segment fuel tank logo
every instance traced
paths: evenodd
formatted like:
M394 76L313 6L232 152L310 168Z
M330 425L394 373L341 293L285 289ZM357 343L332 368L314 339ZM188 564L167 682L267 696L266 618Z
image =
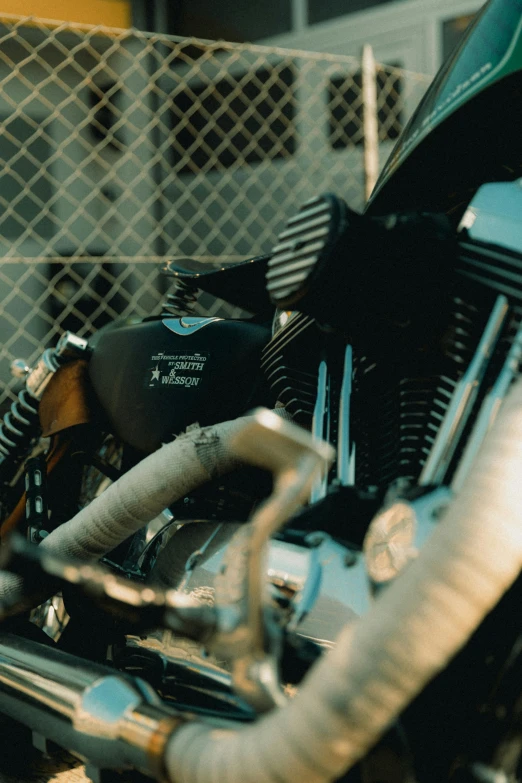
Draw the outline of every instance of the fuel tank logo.
M171 354L160 352L150 357L150 364L145 384L147 388L170 386L175 386L183 388L193 388L201 385L209 356L209 353L192 352L178 352Z
M163 325L167 327L171 331L180 336L185 336L193 333L213 323L225 320L218 317L191 317L185 316L180 318L171 318L162 320Z

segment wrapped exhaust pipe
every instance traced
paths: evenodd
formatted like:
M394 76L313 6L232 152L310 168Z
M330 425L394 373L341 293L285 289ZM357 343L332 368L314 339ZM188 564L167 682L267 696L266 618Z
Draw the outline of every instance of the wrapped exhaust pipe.
M71 519L60 526L43 540L41 546L58 556L85 559L96 559L104 555L157 516L171 504L211 479L229 472L238 466L241 461L231 450L229 442L236 432L240 431L250 417L243 417L235 420L216 424L208 427L193 429L160 448L140 462ZM276 409L276 414L286 417L285 409Z
M211 479L233 470L242 461L230 450L229 439L243 427L248 417L192 430L178 437L141 461L71 519L59 526L39 545L58 557L91 560L102 557L135 532L157 517L169 505ZM20 577L0 572L0 599L16 597L22 584ZM283 407L275 411L284 418L288 415Z
M342 632L336 646L312 670L295 698L283 708L274 710L251 726L234 730L217 729L200 723L182 726L175 731L167 747L166 764L171 781L187 783L327 783L349 769L369 750L399 713L454 656L517 577L522 565L522 383L520 379L511 390L464 486L415 562L411 563L379 598L368 614Z
M156 779L165 779L164 751L167 740L179 721L175 714L164 706L155 692L142 680L122 675L106 667L97 665L37 643L5 633L0 635L0 711L31 728L37 744L42 745L42 740L51 740L89 762L90 771L136 769Z
M141 461L71 519L55 530L39 545L60 558L98 559L157 517L169 505L208 481L235 469L242 462L230 447L230 440L251 417L242 417L234 420L192 430L178 437ZM10 600L18 595L22 586L21 577L0 571L0 600L5 598ZM274 412L283 419L291 418L282 406Z

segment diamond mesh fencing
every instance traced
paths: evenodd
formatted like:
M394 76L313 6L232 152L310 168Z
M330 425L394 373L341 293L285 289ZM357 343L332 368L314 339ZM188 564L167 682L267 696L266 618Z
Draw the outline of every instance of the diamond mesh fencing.
M326 190L338 193L354 208L362 208L364 194L362 77L360 62L355 58L263 47L186 39L3 16L0 25L0 404L11 398L17 382L10 379L9 364L18 355L31 362L67 328L86 336L115 318L134 318L157 313L169 281L160 274L163 261L189 256L204 260L216 256L235 261L268 252L284 223L306 199ZM376 70L378 135L382 163L429 83L429 77L379 65ZM235 314L229 305L203 300L204 312Z

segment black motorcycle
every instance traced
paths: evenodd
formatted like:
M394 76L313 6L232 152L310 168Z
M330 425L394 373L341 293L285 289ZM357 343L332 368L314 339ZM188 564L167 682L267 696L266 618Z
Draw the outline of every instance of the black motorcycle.
M271 254L233 265L170 264L175 287L161 314L137 323L109 325L88 342L68 333L33 368L19 367L24 387L0 428L2 527L0 711L31 729L39 747L54 742L88 760L90 775L133 768L163 781L329 781L342 777L369 781L516 780L520 777L520 604L522 551L522 386L518 379L522 345L522 164L517 144L522 66L522 0L489 0L434 81L386 165L364 215L355 213L338 197L327 193L307 202L281 233ZM224 299L251 314L236 321L193 314L200 292Z

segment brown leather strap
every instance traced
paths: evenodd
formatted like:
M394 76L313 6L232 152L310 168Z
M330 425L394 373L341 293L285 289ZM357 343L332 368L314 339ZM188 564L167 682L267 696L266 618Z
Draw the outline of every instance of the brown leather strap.
M58 369L50 381L45 391L39 406L39 413L43 437L49 437L76 425L90 422L93 418L90 400L91 394L88 376L88 362L82 359L69 363Z

